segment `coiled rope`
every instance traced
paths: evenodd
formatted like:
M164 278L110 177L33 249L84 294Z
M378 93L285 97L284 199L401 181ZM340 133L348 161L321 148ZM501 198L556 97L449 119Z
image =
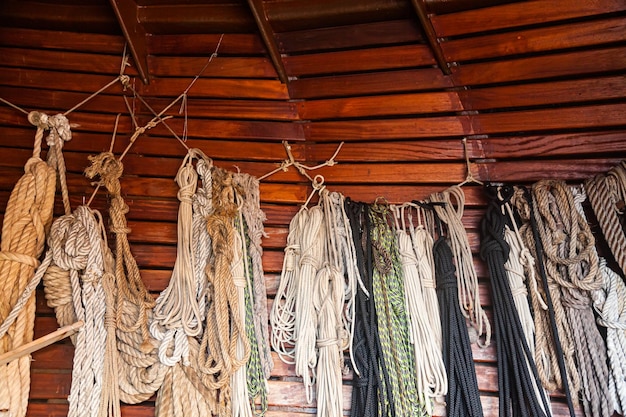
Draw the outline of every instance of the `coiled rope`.
M396 416L418 416L427 415L423 402L418 396L415 384L414 359L412 349L409 342L407 317L405 307L405 297L401 274L401 268L398 256L398 250L395 244L395 236L388 223L389 208L382 204L375 204L370 213L372 225L371 234L371 240L373 248L374 269L373 276L373 293L378 320L379 335L383 349L382 354L388 374L392 392Z
M511 255L508 244L505 240L506 217L496 195L492 192L491 199L481 226L482 233L480 256L486 261L489 268L493 297L493 304L495 316L498 375L499 416L512 416L520 412L524 415L542 417L547 416L549 407L545 393L538 389L541 385L538 374L516 306L512 289L509 284L505 265Z
M84 172L89 179L99 176L110 197L110 209L111 230L115 235L115 280L114 285L115 297L107 300L107 315L111 309L115 311L115 322L107 320L108 331L111 335L114 328L117 339L118 357L119 399L125 402L132 404L144 401L152 396L162 384L167 368L158 361L157 343L149 334L149 321L155 303L142 282L138 267L132 255L127 235L130 231L125 216L129 209L121 195L121 187L119 179L123 171L123 164L110 152L105 152L89 158L92 164Z
M461 309L461 304L459 300L459 292L452 251L443 233L438 219L439 236L433 245L433 254L435 266L436 286L440 311L443 341L443 357L447 372L448 382L448 393L446 397L446 413L448 417L481 417L483 413L478 387L468 331Z
M388 416L395 415L395 410L389 377L382 355L382 346L378 334L376 310L374 303L372 278L373 274L373 257L370 233L371 225L368 205L345 199L345 209L352 231L357 265L363 285L357 287L355 303L355 314L353 348L355 365L359 372L354 372L351 408L353 415L367 417Z
M604 236L614 257L625 276L626 274L626 236L620 222L619 215L623 213L621 206L626 200L626 164L623 160L620 164L612 168L607 175L599 175L586 181L584 186L593 210L602 230Z
M34 112L29 115L29 121L37 127L33 155L25 164L25 173L16 184L7 203L2 231L2 241L0 245L0 292L3 296L0 305L0 353L8 352L32 340L35 311L35 303L34 290L39 281L33 280L35 269L39 264L38 259L43 251L47 232L52 220L56 179L55 166L59 172L59 177L64 177L64 167L61 149L64 141L72 138L66 118L61 115L50 117L44 114ZM26 355L0 366L0 416L23 417L26 413L30 383L30 355ZM42 161L40 157L42 139L45 130L50 131L47 141L50 148L48 155L49 163ZM65 209L69 211L69 198Z
M587 223L577 210L572 193L567 185L561 181L540 181L533 186L533 192L539 217L539 230L546 258L546 270L550 279L561 287L555 293L561 297L555 297L555 304L560 301L567 321L563 322L563 333L572 335L567 340L571 345L562 344L565 353L573 351L576 359L576 365L571 365L578 373L580 380L579 390L585 414L589 416L609 416L613 414L612 399L608 397L608 371L606 367L606 348L595 324L589 292L599 289L603 279L598 274L598 259L595 250L595 241Z
M436 398L444 396L447 392L447 380L446 371L441 352L440 340L433 338L433 329L428 321L430 316L425 304L418 266L418 260L413 248L413 244L410 236L406 230L406 224L401 226L400 218L405 223L404 207L390 206L391 210L395 213L396 236L400 260L402 267L402 274L405 293L405 303L408 319L409 340L413 347L415 362L415 378L418 395L425 405L428 416L433 414L433 403Z
M478 287L478 279L474 268L472 255L468 239L462 220L465 202L465 195L460 186L453 186L442 192L432 194L428 200L435 203L442 203L434 206L437 215L442 222L446 224L449 242L454 258L457 274L460 306L463 314L468 319L471 326L476 330L476 334L472 333L470 339L473 343L475 341L480 347L489 347L491 336L491 327L488 318L481 305ZM480 339L484 335L484 342Z

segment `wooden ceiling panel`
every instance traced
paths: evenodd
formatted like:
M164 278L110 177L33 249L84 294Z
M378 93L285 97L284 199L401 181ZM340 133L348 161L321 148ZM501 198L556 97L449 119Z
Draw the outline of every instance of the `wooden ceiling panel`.
M266 51L262 41L258 35L254 34L228 34L193 34L149 35L147 41L149 55L159 56L163 55L168 56L210 56L219 44L219 48L218 55L257 56L265 55Z

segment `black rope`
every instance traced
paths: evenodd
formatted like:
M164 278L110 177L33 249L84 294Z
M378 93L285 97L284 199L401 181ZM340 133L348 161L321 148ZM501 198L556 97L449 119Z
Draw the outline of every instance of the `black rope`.
M345 208L350 224L357 257L357 263L363 284L370 297L357 285L353 347L355 363L360 373L354 372L351 410L351 414L355 416L372 417L391 417L396 415L390 381L382 356L382 348L378 333L376 310L374 303L372 278L373 274L373 257L370 233L371 226L369 216L369 206L363 203L352 202L348 197L345 202ZM381 384L381 376L385 383Z
M545 417L550 413L546 396L541 384L536 366L525 336L506 273L505 264L508 259L510 247L504 239L505 226L507 219L498 200L496 188L488 188L491 199L481 226L482 236L480 254L482 259L486 261L489 269L496 329L495 333L497 352L499 408L499 416L504 417L516 416ZM503 187L501 191L507 203L512 194L512 187ZM536 398L537 389L541 396L541 402Z
M438 299L440 310L443 341L443 356L448 378L448 392L446 399L448 417L482 417L483 413L477 382L476 375L466 323L459 306L458 287L452 252L442 232L441 220L435 215L439 236L433 246L433 251Z
M542 280L542 285L545 293L551 328L555 344L555 348L557 353L557 359L567 403L570 415L570 417L575 417L576 414L574 408L568 381L566 368L564 360L563 353L557 326L554 309L547 279L547 276L543 259L543 246L540 238L536 219L534 213L534 204L531 194L527 188L523 188L525 198L528 203L530 211L530 222L535 243L536 252L535 257L540 275Z

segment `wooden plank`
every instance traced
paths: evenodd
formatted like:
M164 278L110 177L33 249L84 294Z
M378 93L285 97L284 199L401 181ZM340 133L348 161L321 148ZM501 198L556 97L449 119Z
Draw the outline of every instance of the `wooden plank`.
M305 126L305 133L306 139L314 142L341 141L377 140L381 141L404 138L446 137L467 135L475 133L467 116L441 116L439 117L432 117L401 119L367 120L329 121L314 122Z
M535 57L515 59L504 61L462 65L452 68L453 72L451 76L457 85L476 85L549 78L600 73L611 71L619 71L626 68L626 49L622 47L595 50L563 53Z
M540 0L527 2L518 2L497 6L441 15L433 15L431 18L438 37L448 37L515 27L537 24L542 24L584 17L593 16L622 11L626 10L626 4L620 0L587 1L553 0L548 2Z
M419 140L372 142L345 142L335 160L340 164L344 162L379 162L424 161L433 162L438 161L463 160L464 154L462 141L458 139L449 140L445 139L417 139ZM307 154L309 159L315 161L322 161L328 158L334 151L336 144L330 143L307 144ZM470 145L470 158L484 157L483 153L474 152Z
M263 142L198 139L189 138L186 143L188 147L202 149L207 156L215 159L232 160L253 160L269 162L280 162L287 159L285 149L282 143ZM146 140L137 140L128 155L159 156L171 155L176 156L181 156L185 149L174 137L158 137L150 135ZM64 151L98 153L109 150L112 133L95 133L76 131L72 133L72 140L64 144ZM0 146L8 148L20 148L32 150L35 128L31 126L26 128L14 127L3 127L0 137ZM304 161L304 143L292 142L290 146L295 159L299 161ZM127 138L118 137L115 143L113 151L116 155L120 155L128 144ZM242 155L241 148L246 149L254 149L254 153Z
M282 84L277 80L228 79L215 79L199 78L189 91L189 97L197 97L220 98L234 99L239 98L254 99L285 100L289 98L286 86ZM178 97L189 85L191 78L182 79L178 78L154 78L150 84L142 88L142 94L145 96L157 95L163 97Z
M409 115L459 111L463 110L463 106L457 92L429 92L424 93L389 95L319 100L307 100L298 103L298 110L301 118L307 120L331 119L376 116Z
M45 30L10 27L0 27L0 45L14 47L41 49L68 50L78 52L85 52L107 54L118 54L120 59L124 44L123 36L92 33L64 32Z
M526 84L498 87L477 88L470 90L463 90L458 92L460 99L463 103L466 110L480 110L504 108L534 106L539 106L559 104L579 103L587 101L594 101L626 98L626 78L619 76L614 77L599 77L573 80Z
M78 92L93 93L109 83L116 77L107 75L86 74L80 73L71 73L31 69L27 70L16 68L3 67L0 73L0 85L19 86L49 90L60 90ZM107 90L107 93L118 92L122 92L122 86L116 85Z
M434 163L430 162L413 162L415 163L360 164L342 163L334 166L322 168L315 173L321 175L334 182L346 184L429 184L435 183L448 184L452 182L460 182L464 180L466 175L464 162L455 163L451 162Z
M288 54L296 52L303 52L376 46L402 43L409 44L420 43L423 39L417 24L413 19L385 21L334 27L326 27L307 30L298 30L287 32L275 33L281 52Z
M371 71L389 69L403 69L407 68L431 66L435 64L435 60L429 48L424 45L407 45L365 49L288 56L284 57L285 66L290 75L297 76L306 76L328 74L337 74L364 71Z
M532 182L547 179L558 179L570 181L582 181L599 174L605 173L611 168L619 164L626 155L626 147L622 147L621 152L614 154L615 158L599 159L595 159L587 158L583 159L538 161L501 161L480 166L481 170L485 168L489 174L481 174L493 181L500 182Z
M225 33L223 34L153 34L147 38L147 46L149 54L154 56L165 55L195 55L200 51L214 51L221 38L218 56L222 54L235 55L263 55L266 50L259 36L255 34L233 33Z
M441 42L441 46L447 60L453 62L458 62L490 58L499 58L511 55L517 55L573 48L580 48L584 47L588 49L593 46L619 42L626 39L626 17L616 17L598 21L578 22L544 28L524 30L452 40Z
M201 118L187 118L187 136L194 138L209 138L235 140L272 141L305 141L303 125L295 123L276 121L217 120L213 120ZM176 132L183 132L185 119L180 116L174 119L167 120L168 126ZM152 129L149 134L166 135L171 135L168 129L162 125L158 125Z
M361 96L370 94L407 92L440 89L453 87L452 79L434 68L424 68L422 69L337 76L292 80L289 85L289 91L292 99L306 99L336 97ZM389 79L394 79L393 83L389 83Z
M573 107L569 108L563 107L556 109L529 110L525 111L473 115L473 124L477 132L489 134L509 132L516 133L521 132L546 131L560 129L597 129L601 127L626 127L626 104L610 104L606 105Z
M207 65L202 73L202 77L246 78L271 78L275 79L277 76L270 60L262 57L217 57L213 59L210 64L207 64L210 54L204 57L152 56L148 57L148 64L151 70L151 74L158 77L194 77L199 74L206 64Z

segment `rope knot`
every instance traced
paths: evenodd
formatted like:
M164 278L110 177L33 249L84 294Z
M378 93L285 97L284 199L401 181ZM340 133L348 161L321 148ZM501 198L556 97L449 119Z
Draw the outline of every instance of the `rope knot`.
M91 165L85 171L85 175L92 180L96 175L100 177L104 185L111 194L118 195L119 193L119 178L121 177L123 170L123 164L110 152L103 152L95 156L90 156L87 158L91 161Z
M54 263L58 266L66 270L83 270L87 264L90 247L88 234L83 224L70 214L60 217L52 226L49 238L49 246L52 251Z
M47 138L47 144L51 147L57 145L62 147L64 141L69 141L72 139L72 135L68 118L62 114L58 114L47 118L48 129L51 131Z

